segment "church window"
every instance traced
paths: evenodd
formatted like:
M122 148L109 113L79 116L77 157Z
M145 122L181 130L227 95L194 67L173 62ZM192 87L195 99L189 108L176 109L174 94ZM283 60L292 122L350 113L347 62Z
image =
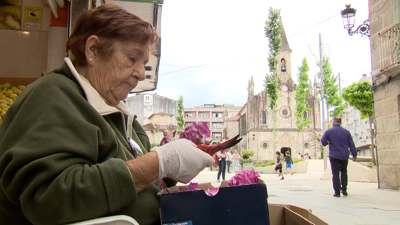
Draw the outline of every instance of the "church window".
M309 147L309 143L307 142L305 142L304 145L305 148L308 148Z
M280 62L281 62L281 72L286 72L286 61L283 57Z
M266 112L264 111L262 111L262 124L266 124Z
M283 110L282 111L282 115L284 115L284 116L288 115L288 111L285 109Z
M267 149L269 147L268 142L265 142L265 141L261 143L262 148Z

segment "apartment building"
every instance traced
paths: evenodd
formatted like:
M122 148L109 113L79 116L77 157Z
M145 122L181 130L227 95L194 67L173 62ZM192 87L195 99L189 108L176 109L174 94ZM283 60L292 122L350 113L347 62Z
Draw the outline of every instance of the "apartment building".
M172 99L167 98L156 94L158 93L140 93L133 96L128 97L125 101L128 107L137 117L137 119L142 126L150 123L149 117L157 113L164 113L172 115L171 121L172 125L177 125L177 123L175 115L177 115L177 101Z
M220 141L224 140L224 132L223 125L226 120L231 117L237 115L241 107L230 104L224 104L220 105L214 104L205 104L200 106L196 106L193 108L184 108L185 127L189 126L193 124L193 122L206 122L211 130L211 136L213 141Z

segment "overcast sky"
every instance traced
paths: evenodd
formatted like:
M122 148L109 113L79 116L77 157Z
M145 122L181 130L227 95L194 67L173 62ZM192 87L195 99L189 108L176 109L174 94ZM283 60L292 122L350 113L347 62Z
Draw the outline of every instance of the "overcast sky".
M262 92L266 74L269 70L267 61L268 51L268 40L264 32L265 22L268 17L270 7L281 9L281 16L292 53L291 57L292 65L292 78L297 84L298 68L302 63L302 58L306 57L310 68L309 75L312 80L317 72L316 61L319 57L318 42L321 33L325 56L330 57L333 73L340 73L343 87L359 80L363 74L371 72L370 46L368 37L357 35L350 37L344 29L340 12L349 3L357 9L355 26L360 25L368 16L368 0L362 0L279 0L249 0L245 1L233 0L226 1L218 0L164 0L161 24L161 36L162 40L161 57L157 94L177 100L182 94L185 108L211 103L222 104L226 103L241 107L246 103L248 81L253 75L255 86L255 94Z

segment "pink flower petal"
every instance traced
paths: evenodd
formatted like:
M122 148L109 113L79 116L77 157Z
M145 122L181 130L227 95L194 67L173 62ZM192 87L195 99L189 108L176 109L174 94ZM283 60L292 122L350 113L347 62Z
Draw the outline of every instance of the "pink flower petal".
M210 196L214 196L218 193L219 189L220 188L211 187L210 189L204 190L207 195Z
M189 184L188 190L193 191L197 190L198 186L198 183L192 182Z

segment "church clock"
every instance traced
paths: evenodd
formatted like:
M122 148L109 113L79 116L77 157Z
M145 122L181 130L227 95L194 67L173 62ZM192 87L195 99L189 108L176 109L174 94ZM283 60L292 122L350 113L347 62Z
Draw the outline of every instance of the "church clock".
M285 84L282 88L283 91L287 92L288 90L288 86L286 85Z

